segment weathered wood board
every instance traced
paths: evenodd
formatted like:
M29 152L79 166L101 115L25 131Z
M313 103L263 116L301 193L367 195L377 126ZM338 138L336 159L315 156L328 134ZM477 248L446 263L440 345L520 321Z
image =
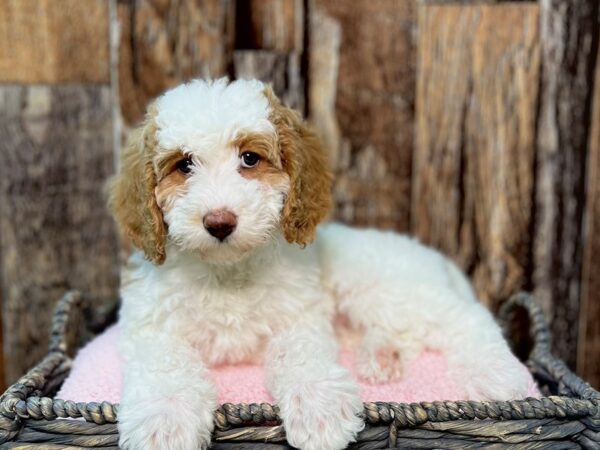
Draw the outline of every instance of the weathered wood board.
M119 51L118 81L122 114L126 125L133 125L142 118L148 102L168 88L194 77L218 77L226 75L231 56L235 34L233 28L235 12L233 0L184 0L176 2L156 2L148 0L129 0L118 3L118 13L121 36Z
M400 1L374 0L341 0L333 2L322 0L310 0L309 33L308 112L329 148L336 179L334 186L334 218L351 223L408 231L409 224L415 81L415 4L414 0Z
M0 82L11 83L52 83L75 82L106 83L110 82L109 57L109 5L107 0L0 0Z
M109 86L0 86L0 277L4 291L2 312L7 382L12 382L45 354L50 320L54 304L67 288L80 288L92 306L116 300L119 268L117 239L105 205L102 189L105 180L113 171L111 96Z
M271 84L276 94L287 105L304 113L306 108L305 57L305 6L302 0L251 0L236 3L235 47L231 67L232 78L255 78Z
M304 79L301 73L301 52L278 52L266 50L236 50L233 55L233 78L255 78L271 84L276 95L287 105L303 113L305 106L305 90Z
M530 233L534 193L535 126L540 60L538 25L538 5L531 3L508 3L495 5L422 4L419 9L419 42L417 76L416 135L413 173L412 230L419 238L451 255L469 273L482 300L493 307L512 293L527 285L531 261Z
M542 73L537 137L536 218L532 236L534 240L534 260L533 283L536 299L545 309L551 320L555 353L571 366L575 366L578 330L582 253L583 247L583 215L585 200L585 168L588 150L594 79L600 29L598 23L599 3L595 0L542 0L540 13L542 53Z
M301 51L304 47L304 26L305 14L304 0L246 0L236 2L235 48L240 49L259 49L283 52L293 52Z
M581 300L579 319L579 327L577 361L577 373L598 389L600 385L600 242L600 62L600 47L599 47L594 88L593 110L591 118L591 129L589 143L589 152L587 164L587 181L585 213L585 218Z

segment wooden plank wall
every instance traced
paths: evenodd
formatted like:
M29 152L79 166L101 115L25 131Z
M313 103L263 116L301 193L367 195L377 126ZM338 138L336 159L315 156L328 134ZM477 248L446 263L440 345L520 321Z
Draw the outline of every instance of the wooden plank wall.
M12 381L45 352L47 326L54 301L64 288L81 287L94 306L110 302L117 293L119 246L101 194L103 179L113 171L121 140L143 114L147 102L166 89L192 77L255 77L271 82L284 101L307 114L328 146L335 174L333 219L411 233L448 253L469 273L482 300L494 310L508 294L523 288L535 291L553 323L557 351L583 375L600 387L600 291L596 286L600 189L596 179L600 166L600 99L598 59L598 4L593 0L547 0L518 2L399 0L186 0L157 2L149 0L0 0L0 68L0 281L6 382Z
M417 102L416 137L412 203L412 230L420 238L452 255L471 276L481 299L494 308L515 290L524 287L529 274L534 185L535 132L540 62L540 48L538 28L538 8L536 4L509 3L498 5L446 5L434 4L421 9L419 17L419 51L417 75ZM496 26L500 17L504 26Z
M591 123L592 127L589 139L589 149L587 175L587 193L586 197L584 231L583 235L584 249L581 304L577 352L577 372L583 375L596 387L600 386L600 257L600 213L600 64L596 64L596 69L592 119ZM598 51L598 60L600 60L600 45Z
M359 2L314 0L310 11L309 98L309 113L329 145L336 180L334 185L335 217L340 220L360 225L409 231L415 89L416 21L416 4L411 1L376 0Z
M103 181L113 172L113 126L109 47L109 3L103 0L84 2L77 0L62 0L60 9L53 0L1 0L0 5L0 81L0 272L6 382L13 381L38 360L45 350L53 304L66 289L75 287L84 290L91 304L106 304L117 296L118 270L118 246L111 219L106 210L102 192Z
M551 328L555 335L554 349L570 366L575 367L578 341L581 289L581 266L583 251L583 221L585 200L587 155L589 151L592 105L599 33L598 21L599 3L585 0L555 1L541 2L540 16L542 51L542 68L540 106L538 129L536 183L536 220L534 234L534 263L533 282L536 298L545 308L552 321Z

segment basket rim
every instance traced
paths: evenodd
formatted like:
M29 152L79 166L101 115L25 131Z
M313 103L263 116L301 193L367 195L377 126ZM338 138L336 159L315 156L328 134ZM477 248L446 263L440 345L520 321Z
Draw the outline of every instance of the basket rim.
M570 370L565 364L551 353L551 334L541 309L528 293L521 292L514 295L501 306L498 316L501 323L507 324L511 315L517 308L524 308L530 319L530 333L535 344L526 364L531 368L542 370L558 383L561 391L572 395L560 395L512 401L442 401L411 403L381 402L364 402L364 421L370 425L386 425L392 423L399 427L416 427L427 422L444 422L456 420L490 419L497 420L546 419L555 418L560 419L594 417L600 415L600 393ZM74 402L40 395L50 378L68 372L73 360L68 356L67 331L71 315L82 307L82 295L77 291L69 291L58 301L53 318L48 353L41 361L4 392L0 399L0 443L7 441L17 434L23 420L53 420L59 418L84 419L95 424L113 424L117 422L118 404L106 402ZM226 403L219 406L215 414L215 427L219 432L238 427L259 426L280 423L277 405L267 403L237 404Z

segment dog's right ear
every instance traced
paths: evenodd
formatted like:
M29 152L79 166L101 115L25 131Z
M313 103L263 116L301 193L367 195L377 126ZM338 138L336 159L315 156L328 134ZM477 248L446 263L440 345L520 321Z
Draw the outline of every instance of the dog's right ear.
M153 108L151 107L144 123L131 133L128 142L121 155L121 170L109 180L108 187L109 206L114 216L120 231L129 238L134 246L143 251L147 259L158 265L162 264L166 257L165 249L166 229L162 213L156 201L155 190L157 183L157 179L153 163L153 158L156 153L157 145Z

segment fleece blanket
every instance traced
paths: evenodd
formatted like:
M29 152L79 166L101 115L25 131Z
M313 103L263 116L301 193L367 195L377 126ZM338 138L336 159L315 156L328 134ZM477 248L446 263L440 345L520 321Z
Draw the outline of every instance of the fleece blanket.
M339 356L339 361L350 370L359 383L363 401L406 402L416 402L440 400L465 400L463 389L452 381L448 375L446 360L442 354L432 351L425 351L407 367L401 380L383 384L371 384L359 378L355 369L353 352L342 350ZM74 361L72 369L57 395L58 398L80 402L105 401L120 403L122 387L122 365L117 349L119 334L118 326L114 325L91 341L79 351ZM257 403L273 401L265 386L265 376L263 368L258 365L245 364L212 368L211 373L218 391L220 403ZM535 397L540 395L534 381L531 377L528 396Z

